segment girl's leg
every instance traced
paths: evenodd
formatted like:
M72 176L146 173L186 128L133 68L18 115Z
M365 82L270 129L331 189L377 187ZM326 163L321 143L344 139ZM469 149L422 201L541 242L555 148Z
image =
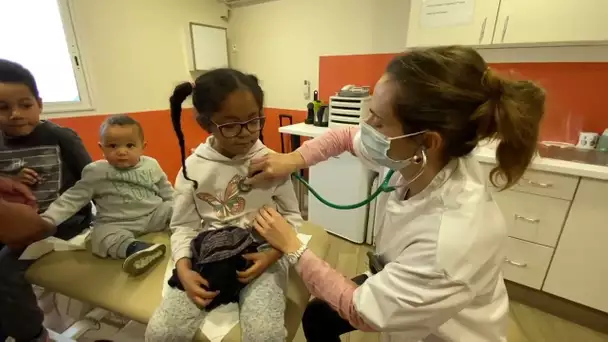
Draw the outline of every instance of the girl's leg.
M171 288L167 292L160 305L157 309L148 323L145 335L145 342L183 342L192 341L207 314L207 312L199 308L190 300L185 292L177 289Z
M240 320L243 342L281 342L285 341L287 334L285 327L285 317L284 319L286 300L285 296L287 281L287 265L285 260L281 259L269 268L260 276L243 289L240 294Z
M308 304L303 316L302 323L303 330L307 341L316 342L340 342L340 335L356 330L348 321L344 320L339 314L324 301L318 299L314 299ZM352 279L357 285L361 285L367 278L367 275L360 275Z

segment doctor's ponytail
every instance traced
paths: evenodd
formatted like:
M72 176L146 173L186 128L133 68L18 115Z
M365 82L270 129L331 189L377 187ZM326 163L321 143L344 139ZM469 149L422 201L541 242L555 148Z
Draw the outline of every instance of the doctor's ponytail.
M407 130L404 134L422 131L436 132L441 136L443 153L447 160L469 155L481 141L497 139L499 143L496 152L497 166L491 173L490 179L493 184L504 189L511 187L520 179L534 156L538 139L540 123L544 113L545 94L543 90L530 81L512 81L495 74L480 55L472 48L460 46L445 46L429 48L415 49L394 58L387 67L386 74L398 87L394 108L396 115Z
M490 180L493 185L505 189L514 185L522 176L536 153L539 136L539 126L544 113L545 94L543 90L530 81L509 80L494 74L489 68L484 74L482 83L488 92L488 99L478 110L481 122L478 133L480 139L495 139L499 142L496 151L497 166L490 172Z

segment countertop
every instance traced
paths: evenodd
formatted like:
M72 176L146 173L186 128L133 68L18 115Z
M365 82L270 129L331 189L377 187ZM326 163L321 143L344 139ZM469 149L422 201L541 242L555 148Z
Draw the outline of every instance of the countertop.
M604 180L608 180L608 154L594 151L584 151L573 149L567 149L539 147L539 155L534 158L529 168L533 170L543 171L555 173ZM315 137L320 135L330 129L326 127L319 127L301 123L292 125L280 127L278 132L282 133L310 137ZM473 153L478 160L483 163L496 163L494 143L478 147Z

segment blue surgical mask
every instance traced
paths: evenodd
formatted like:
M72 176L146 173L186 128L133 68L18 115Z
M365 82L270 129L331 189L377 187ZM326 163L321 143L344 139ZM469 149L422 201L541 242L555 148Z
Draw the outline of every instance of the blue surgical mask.
M414 136L424 133L425 131L418 132L389 138L365 122L361 122L360 127L360 132L361 142L371 160L380 165L396 171L405 168L413 163L416 155L404 160L394 160L387 155L390 148L391 141Z

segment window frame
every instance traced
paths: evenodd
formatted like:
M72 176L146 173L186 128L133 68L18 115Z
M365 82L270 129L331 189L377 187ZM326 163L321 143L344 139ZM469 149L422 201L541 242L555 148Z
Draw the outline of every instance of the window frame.
M83 66L83 58L78 46L70 3L71 0L55 0L59 8L62 23L67 44L71 59L72 70L73 70L80 98L80 102L45 102L43 97L43 115L69 112L89 111L94 109L90 89L88 84L85 70Z

